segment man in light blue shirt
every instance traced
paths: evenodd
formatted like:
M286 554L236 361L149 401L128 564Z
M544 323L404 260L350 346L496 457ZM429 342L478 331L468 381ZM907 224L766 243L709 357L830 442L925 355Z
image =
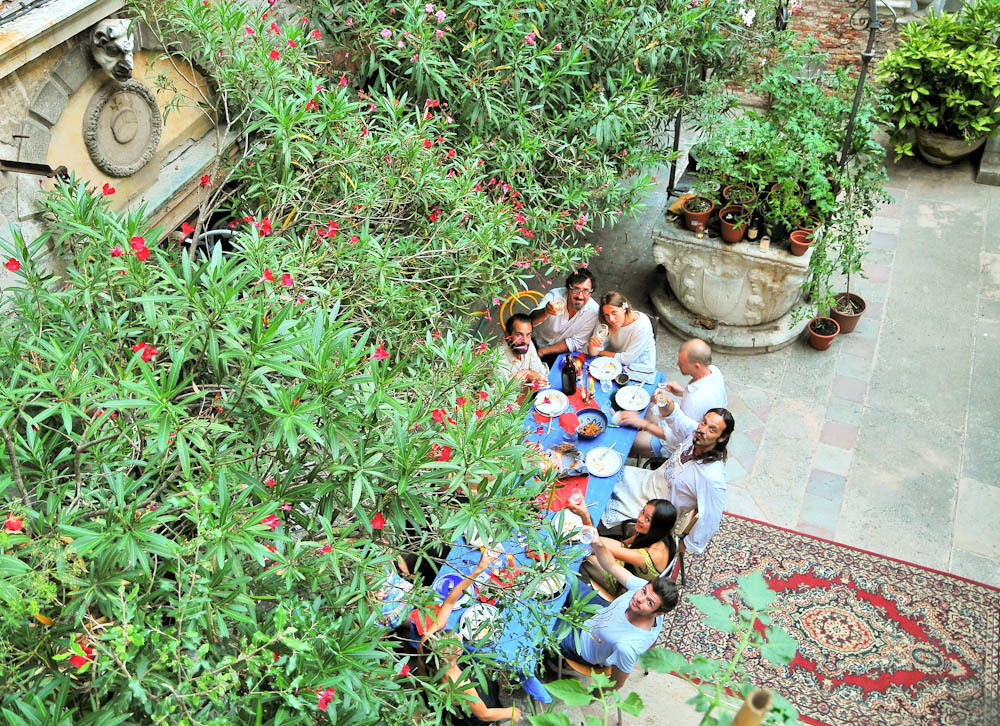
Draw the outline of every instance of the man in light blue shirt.
M561 651L565 657L595 666L611 666L616 689L624 684L639 656L654 645L662 626L663 614L673 609L678 604L678 592L674 581L661 577L649 582L634 576L617 562L611 553L598 540L592 545L592 549L602 567L626 587L626 592L586 621L582 629L573 631L561 642Z

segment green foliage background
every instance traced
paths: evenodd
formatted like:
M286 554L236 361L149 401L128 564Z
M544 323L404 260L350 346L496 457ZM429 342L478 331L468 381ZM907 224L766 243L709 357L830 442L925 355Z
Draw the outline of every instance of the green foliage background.
M232 244L193 252L148 225L144 209L113 213L100 193L75 181L57 188L47 202L52 234L15 243L7 252L22 262L19 285L6 291L0 329L0 491L6 516L24 518L22 531L0 530L0 714L10 724L227 723L429 723L459 700L453 689L399 674L407 659L382 627L371 596L400 552L432 552L472 526L498 540L517 528L539 532L533 500L546 483L521 442L523 412L494 374L495 357L469 329L470 312L525 285L536 274L557 280L591 253L572 239L577 227L609 222L632 210L651 180L639 170L665 158L657 141L661 123L679 103L682 71L696 57L723 68L740 68L755 32L739 21L739 3L471 2L443 7L449 19L441 24L418 3L254 7L227 1L182 0L139 7L176 56L194 62L214 84L212 96L187 99L217 121L233 149L211 168L200 219L234 223ZM42 261L51 253L65 259L67 272L57 278ZM142 236L152 255L142 262L129 245ZM317 709L317 690L336 691L327 711ZM432 596L418 586L413 603L426 608ZM387 520L381 533L371 527L376 512ZM556 635L539 626L539 647Z

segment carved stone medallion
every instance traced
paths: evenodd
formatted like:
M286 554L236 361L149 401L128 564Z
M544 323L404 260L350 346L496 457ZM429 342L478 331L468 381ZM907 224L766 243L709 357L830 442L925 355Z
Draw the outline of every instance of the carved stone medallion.
M157 149L161 137L162 120L155 98L150 90L136 79L130 79L122 83L110 81L106 83L96 92L88 105L83 122L84 140L91 159L100 170L112 177L127 177L137 172L147 164Z

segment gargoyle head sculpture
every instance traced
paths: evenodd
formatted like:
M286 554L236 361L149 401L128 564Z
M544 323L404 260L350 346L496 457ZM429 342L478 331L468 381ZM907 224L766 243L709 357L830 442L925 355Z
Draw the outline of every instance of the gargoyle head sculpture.
M130 33L130 27L131 21L121 18L111 18L103 20L96 24L91 36L91 49L95 62L113 79L122 83L131 77L134 66L133 51L134 41Z

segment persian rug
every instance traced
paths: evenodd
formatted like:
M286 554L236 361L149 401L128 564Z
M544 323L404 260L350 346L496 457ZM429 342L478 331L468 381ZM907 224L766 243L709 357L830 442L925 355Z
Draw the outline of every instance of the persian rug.
M704 556L688 558L685 593L714 595L724 602L734 602L738 577L759 570L777 593L772 618L798 642L798 653L788 666L772 666L755 650L747 650L744 662L750 682L779 692L795 705L805 723L834 726L1000 724L1000 590L973 581L741 517L728 514ZM667 618L658 645L677 650L689 658L697 655L726 660L736 651L734 637L703 626L701 613L684 599L672 617Z

